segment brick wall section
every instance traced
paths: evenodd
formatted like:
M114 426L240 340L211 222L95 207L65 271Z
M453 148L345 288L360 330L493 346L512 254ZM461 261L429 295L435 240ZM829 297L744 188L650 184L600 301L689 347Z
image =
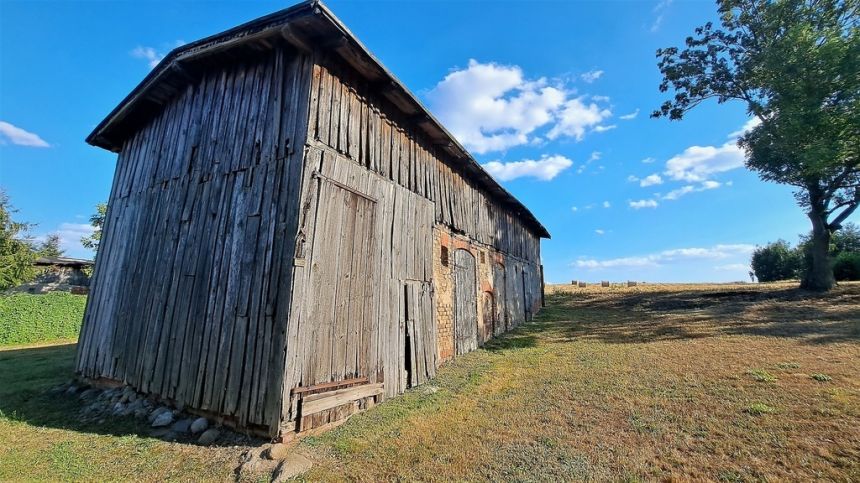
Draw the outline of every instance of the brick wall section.
M463 236L451 233L444 225L436 225L434 229L433 242L433 269L434 295L436 303L437 323L437 343L439 362L451 360L455 356L454 337L454 285L453 268L454 252L458 249L468 249L475 258L477 270L478 285L477 308L479 344L491 338L493 330L491 325L496 314L485 314L485 305L492 306L489 300L484 299L490 296L496 304L503 302L495 299L493 264L498 262L504 265L506 261L505 255L489 247L475 243ZM442 247L447 249L447 264L443 264ZM539 300L537 300L531 313L536 313L539 308Z

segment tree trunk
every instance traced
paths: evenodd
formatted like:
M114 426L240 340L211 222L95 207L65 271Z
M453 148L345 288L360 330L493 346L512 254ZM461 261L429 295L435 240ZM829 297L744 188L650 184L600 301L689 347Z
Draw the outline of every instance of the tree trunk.
M811 242L811 266L807 267L801 285L803 289L819 291L827 291L832 289L835 285L832 263L829 252L831 235L825 214L811 210L808 214L813 226Z

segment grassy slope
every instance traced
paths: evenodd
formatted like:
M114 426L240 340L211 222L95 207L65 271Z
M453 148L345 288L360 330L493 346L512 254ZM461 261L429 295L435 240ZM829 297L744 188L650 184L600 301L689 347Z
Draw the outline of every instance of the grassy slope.
M18 293L7 295L0 295L0 346L24 344L67 339L76 339L80 330L86 300L86 296L69 294L64 292L53 292L45 294L32 294Z
M307 478L314 480L362 479L545 480L580 478L613 479L691 478L724 479L860 479L860 284L853 284L821 299L778 287L684 287L602 291L598 288L549 295L547 308L536 323L529 324L474 353L444 366L431 387L420 387L356 417L337 430L303 442L300 447L318 462ZM230 479L241 448L202 448L146 438L146 429L122 421L95 428L77 425L67 416L76 414L77 402L65 397L41 395L42 389L69 377L74 346L0 352L0 479ZM832 380L819 382L811 374L826 374Z

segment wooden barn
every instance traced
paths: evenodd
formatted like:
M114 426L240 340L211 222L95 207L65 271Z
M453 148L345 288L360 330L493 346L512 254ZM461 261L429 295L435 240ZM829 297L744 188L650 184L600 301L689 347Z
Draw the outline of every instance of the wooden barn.
M526 208L496 182L391 73L387 71L323 4L311 0L173 50L97 127L86 141L119 155L77 356L78 375L90 381L121 383L241 429L275 437L288 431L318 430L433 377L438 365L533 317L542 303L540 240L550 234Z

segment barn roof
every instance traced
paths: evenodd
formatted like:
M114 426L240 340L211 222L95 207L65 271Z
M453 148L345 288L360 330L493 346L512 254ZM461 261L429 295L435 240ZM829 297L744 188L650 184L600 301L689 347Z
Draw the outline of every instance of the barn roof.
M179 47L170 52L94 130L86 139L89 144L115 152L120 152L124 141L189 83L197 80L207 71L235 60L274 48L280 44L287 43L300 50L309 51L314 45L333 51L349 64L422 130L433 143L461 162L464 175L478 182L496 199L506 205L515 213L540 237L549 238L550 234L529 210L489 175L471 155L396 77L381 64L329 9L318 0L309 0L288 8L256 19L225 31Z

